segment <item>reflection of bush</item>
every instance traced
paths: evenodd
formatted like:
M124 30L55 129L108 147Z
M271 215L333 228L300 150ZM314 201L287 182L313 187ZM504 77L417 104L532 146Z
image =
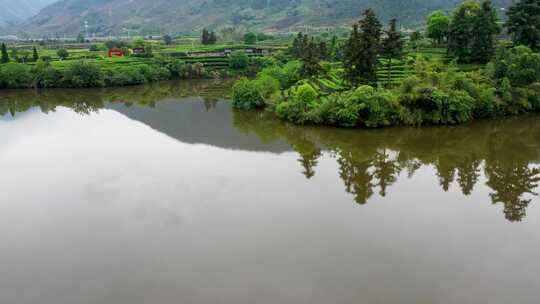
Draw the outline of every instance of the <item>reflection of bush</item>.
M205 101L210 103L226 96L228 92L230 84L225 81L214 82L212 81L170 81L134 87L91 89L59 89L39 91L22 90L18 91L6 91L2 92L2 102L0 102L0 114L24 112L33 107L40 107L41 110L46 113L53 111L59 106L66 107L72 109L77 113L88 114L103 108L106 102L122 102L128 105L135 104L150 106L155 106L156 102L166 99L191 96L198 96L203 97Z
M466 196L472 193L482 171L488 180L487 184L492 190L490 197L493 203L503 203L505 216L509 221L521 221L525 216L525 209L531 201L525 195L535 195L534 190L540 184L540 168L536 165L540 160L540 122L532 118L507 120L503 122L484 122L480 125L449 127L417 128L399 128L380 130L355 130L309 127L299 127L289 124L277 123L276 118L269 113L234 111L234 125L244 132L253 132L266 142L284 138L300 155L299 161L307 178L311 178L315 173L315 169L322 150L326 150L338 161L340 178L344 181L346 191L354 195L356 202L363 204L369 201L377 188L381 196L385 196L390 186L395 183L399 174L405 171L411 178L421 166L430 166L435 169L442 189L446 192L452 183L456 183Z

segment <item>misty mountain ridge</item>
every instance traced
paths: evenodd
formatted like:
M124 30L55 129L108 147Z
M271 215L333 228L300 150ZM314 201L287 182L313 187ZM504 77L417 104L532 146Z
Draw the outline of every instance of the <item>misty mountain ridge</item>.
M205 27L212 29L228 26L238 26L256 30L279 31L298 26L332 26L347 25L359 19L362 12L369 7L374 8L379 16L385 21L392 17L397 17L401 25L415 27L423 23L425 18L430 12L440 9L449 11L458 5L462 0L59 0L45 8L20 26L10 29L10 33L27 33L33 35L74 35L85 31L83 22L88 21L90 34L105 35L119 35L126 34L128 30L132 33L141 34L161 33L166 32L181 33L197 31ZM506 7L513 0L496 0L494 4L498 7ZM51 0L25 0L34 2L53 1Z
M0 7L2 8L0 11L0 26L4 26L10 24L21 22L37 14L44 7L56 1L57 0L0 0Z

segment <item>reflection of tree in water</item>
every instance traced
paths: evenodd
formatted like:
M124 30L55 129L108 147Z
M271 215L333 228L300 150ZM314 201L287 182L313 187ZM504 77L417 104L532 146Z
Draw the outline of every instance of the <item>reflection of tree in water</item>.
M505 217L511 221L521 221L525 216L527 207L532 201L531 196L537 195L534 191L540 183L540 141L540 122L535 118L518 118L501 122L484 122L477 126L425 128L395 128L380 130L348 130L329 128L300 127L281 122L265 112L234 111L233 116L234 127L243 132L254 132L264 143L285 139L298 154L303 174L309 179L315 176L319 158L324 154L323 150L329 151L331 156L336 158L339 173L347 192L351 193L359 204L366 204L378 188L379 196L386 196L402 171L412 179L416 171L425 166L434 168L442 189L446 191L454 184L458 185L464 195L471 195L482 173L487 179L487 186L492 190L490 197L492 203L503 203ZM81 114L87 114L103 108L106 102L121 102L152 107L162 100L185 96L201 96L208 110L215 107L217 100L224 97L227 93L218 85L207 82L193 85L182 83L164 83L138 87L109 89L32 91L18 91L2 94L0 105L0 115L25 112L34 107L38 107L45 113L52 112L59 106L68 107Z
M122 103L128 106L135 104L154 108L157 102L168 99L192 96L198 96L203 98L207 109L214 108L218 100L227 96L229 85L227 81L216 82L208 81L172 81L166 82L154 83L142 86L114 88L72 89L56 89L39 91L31 90L19 90L2 92L0 107L0 116L9 113L13 116L19 112L25 112L34 107L39 107L44 114L53 111L58 107L67 107L80 114L86 115L95 112L104 107L106 102Z
M372 195L374 186L373 181L373 174L369 172L371 165L371 159L360 159L350 152L345 152L341 151L337 160L339 167L339 174L345 185L347 192L353 194L357 203L361 204L365 204Z
M505 217L511 221L521 221L525 215L525 209L532 200L523 196L530 195L538 195L533 191L540 183L540 168L530 167L531 163L538 163L540 159L540 123L533 119L523 119L507 120L503 122L502 129L499 122L484 122L479 126L428 128L398 128L382 130L347 130L328 128L317 128L306 126L298 127L279 122L267 114L238 114L234 112L235 126L246 132L253 132L266 141L285 138L300 155L300 162L307 178L313 177L317 160L322 154L321 149L329 150L336 159L340 176L347 192L353 194L356 203L365 204L373 196L375 187L379 187L379 195L384 197L401 172L405 171L410 179L420 167L429 166L434 167L441 188L447 192L452 184L457 184L464 195L471 195L482 173L488 180L487 185L494 191L489 195L493 203L503 202Z
M459 161L457 168L457 173L458 177L457 180L460 187L464 195L470 195L472 192L480 176L480 170L481 160L472 158L467 161Z
M380 190L379 194L384 197L386 194L387 188L397 181L397 175L401 172L401 168L399 166L396 161L391 160L386 150L382 150L384 151L377 153L373 162L374 171L373 175L378 181L377 186L379 186Z
M508 164L500 162L494 162L486 164L485 171L488 180L487 185L494 191L490 195L493 204L499 203L503 203L505 218L511 221L520 221L525 217L526 213L525 209L533 199L527 199L523 197L527 194L534 195L539 195L533 191L538 185L540 181L540 168L530 168L528 163L514 163Z

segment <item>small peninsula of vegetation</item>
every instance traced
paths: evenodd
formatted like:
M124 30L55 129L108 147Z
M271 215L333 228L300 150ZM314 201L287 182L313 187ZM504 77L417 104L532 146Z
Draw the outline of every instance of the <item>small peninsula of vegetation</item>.
M465 1L449 16L443 12L435 12L428 17L425 36L431 39L431 48L446 49L442 56L431 56L420 32L414 32L407 38L397 27L397 20L393 19L385 29L372 9L365 10L362 18L353 28L347 39L333 38L329 41L299 33L286 53L275 60L275 64L262 70L255 79L241 79L233 87L233 106L237 109L265 109L290 122L301 124L316 124L346 127L380 127L398 125L443 124L460 124L479 118L486 118L540 111L540 76L539 31L540 0L520 0L510 8L503 27L491 2ZM504 41L505 36L512 41Z

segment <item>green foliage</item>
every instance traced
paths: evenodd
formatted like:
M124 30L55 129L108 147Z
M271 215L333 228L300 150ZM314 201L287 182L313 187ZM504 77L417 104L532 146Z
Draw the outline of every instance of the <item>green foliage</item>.
M283 119L298 123L304 123L310 121L308 113L313 110L314 110L317 105L318 92L309 84L306 83L292 89L291 95L288 99L277 104L276 109L276 114Z
M27 88L31 87L32 81L32 77L30 69L27 65L18 63L8 63L0 66L0 88Z
M69 56L69 52L65 49L59 49L57 52L57 56L62 60L64 60L68 58Z
M249 64L249 58L247 54L245 52L241 51L236 51L232 53L231 54L229 60L229 66L233 69L239 70L247 68Z
M301 59L302 63L301 75L306 78L312 77L316 76L320 74L322 70L321 66L319 63L320 59L318 49L317 51L318 46L314 40L312 39L308 44Z
M289 50L294 59L302 59L304 56L307 49L309 45L309 39L307 35L305 35L301 32L299 32L293 41L292 45Z
M419 43L422 39L423 37L421 32L419 31L414 31L410 36L409 38L410 46L413 50L417 50L419 45Z
M456 91L446 92L440 88L429 86L416 87L410 94L400 96L400 103L405 107L404 122L408 124L455 124L467 122L472 119L474 107L474 99L463 91Z
M173 41L173 38L168 34L167 34L163 36L163 38L165 45L171 45Z
M204 28L201 35L201 43L204 45L212 45L216 43L217 41L217 37L215 33L216 32L211 32Z
M280 85L276 79L266 74L261 74L254 80L249 80L245 78L236 81L232 89L232 104L235 109L254 109L263 108L273 95L275 93L279 91Z
M58 86L62 79L62 73L56 69L48 62L42 60L37 63L33 70L34 82L34 86L38 88L50 88Z
M302 65L299 61L291 61L283 66L279 66L277 65L265 68L258 75L266 75L271 77L275 79L279 82L281 90L285 90L288 89L298 82L300 79L300 72Z
M441 45L448 35L449 28L450 22L450 18L442 11L435 11L428 16L427 21L427 37L432 39L437 45Z
M377 79L377 71L378 57L380 49L380 41L382 33L382 26L373 10L369 9L363 13L363 19L356 25L354 25L353 30L345 46L344 57L345 78L354 88L360 84L371 84L376 85Z
M33 47L33 61L36 62L39 60L39 55L37 50L36 47Z
M117 40L110 40L105 42L105 46L107 49L116 48L121 48L119 49L125 48L127 47L127 43L123 41Z
M488 72L498 85L498 93L505 104L504 107L508 113L513 114L537 109L538 101L538 85L540 82L540 54L531 52L533 51L525 46L519 46L511 49L499 48L493 60L488 66Z
M261 108L265 105L264 101L264 97L257 83L244 78L238 81L236 81L232 89L232 104L234 108L239 109L244 109L244 110Z
M489 66L489 70L492 77L500 83L500 81L506 78L510 81L510 85L517 87L523 87L540 81L540 53L533 53L532 50L525 46L519 46L509 50L505 48L499 48L495 57Z
M256 34L252 32L249 32L244 35L244 43L248 45L251 45L256 43L257 41L257 34Z
M3 42L1 45L1 52L0 63L5 64L3 63L8 63L10 61L9 54L8 54L6 45Z
M83 33L79 33L76 40L79 43L84 43L86 39L85 38L84 34Z
M506 25L508 29L508 33L511 35L513 40L516 45L525 45L536 51L540 51L540 1L536 0L519 0L512 5L507 13L508 19Z
M70 64L64 73L63 80L66 86L75 88L92 87L100 87L103 83L103 76L99 66L85 61L77 61Z
M381 46L381 55L387 59L387 84L390 84L391 79L392 65L392 60L397 59L403 56L405 43L403 35L397 28L397 19L391 19L389 29L385 31L386 37L383 38Z
M134 48L144 48L146 44L144 38L140 37L135 37L131 42L131 46Z
M495 37L500 31L496 11L492 6L490 0L483 1L481 5L471 0L466 0L454 13L450 25L448 39L448 53L460 62L467 63L473 62L480 63L484 63L489 61L493 55L496 47L496 41Z

